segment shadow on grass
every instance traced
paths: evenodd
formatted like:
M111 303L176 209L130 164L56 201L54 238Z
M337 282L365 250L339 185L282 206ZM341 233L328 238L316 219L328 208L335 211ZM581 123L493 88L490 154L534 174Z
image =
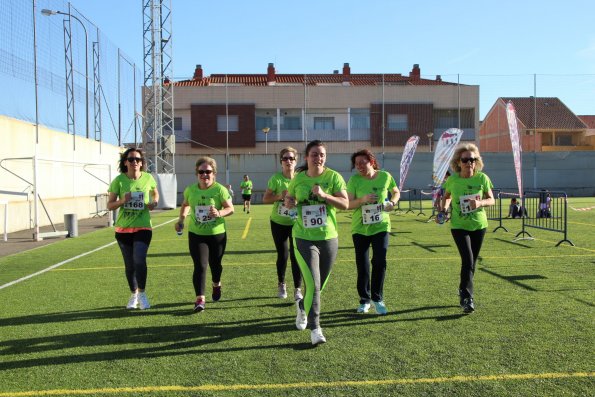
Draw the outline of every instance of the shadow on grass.
M0 364L0 371L43 366L134 359L134 360L187 355L270 349L293 350L305 350L312 349L306 330L303 334L305 339L304 343L287 343L283 335L289 332L296 332L293 316L268 317L248 320L220 322L210 322L205 313L195 314L196 323L180 325L137 327L17 339L0 341L0 352L5 358ZM393 312L385 316L369 315L359 315L350 310L323 312L322 319L324 326L328 328L362 326L400 321L411 321L430 320L441 321L458 319L464 315L437 315L401 318L403 314L437 310L441 312L454 306L428 306ZM131 316L120 308L103 308L95 310L49 315L45 320L60 321L68 321L73 316L78 319L89 318L99 318L103 316ZM244 346L229 346L227 342L237 339L264 335L265 345L252 341ZM142 314L163 314L163 310L151 310ZM175 308L186 304L161 305L161 308ZM11 324L15 324L14 319L10 319ZM37 359L31 355L41 355Z

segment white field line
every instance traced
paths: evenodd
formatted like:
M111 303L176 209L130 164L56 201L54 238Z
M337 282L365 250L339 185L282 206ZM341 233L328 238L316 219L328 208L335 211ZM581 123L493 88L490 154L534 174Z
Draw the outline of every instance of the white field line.
M83 253L50 266L46 268L32 274L22 277L18 279L2 285L0 285L0 290L37 276L47 272L78 259L96 252L116 244L116 240L112 242L87 252ZM178 218L173 219L153 227L154 229L174 221Z

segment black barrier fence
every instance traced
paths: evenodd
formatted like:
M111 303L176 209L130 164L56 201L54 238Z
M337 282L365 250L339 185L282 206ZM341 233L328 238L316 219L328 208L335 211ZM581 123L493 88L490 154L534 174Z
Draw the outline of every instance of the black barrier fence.
M488 220L497 221L499 225L492 231L495 232L500 229L503 229L506 233L508 231L502 222L503 216L503 203L502 205L503 198L506 194L501 191L501 189L492 189L494 196L496 202L494 206L490 206L485 208L486 213Z
M525 229L532 228L562 233L564 238L555 245L558 246L564 242L568 242L571 246L575 246L568 238L567 207L568 207L567 196L565 192L542 190L529 190L524 192L524 196L522 199L522 208L526 211L527 215L522 217L522 230L515 237L526 235L532 237L530 233Z
M417 212L417 216L426 214L423 211L423 205L422 201L423 197L422 190L420 189L414 188L410 189L401 191L401 197L405 193L407 193L408 207L405 213L406 214L410 212Z

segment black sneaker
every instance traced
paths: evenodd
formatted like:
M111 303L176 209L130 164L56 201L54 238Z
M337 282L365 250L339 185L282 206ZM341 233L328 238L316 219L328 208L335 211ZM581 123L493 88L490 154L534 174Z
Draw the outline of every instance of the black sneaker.
M473 298L465 298L462 304L463 312L468 314L474 312L475 309L474 304Z
M215 302L219 301L221 297L221 286L213 286L212 296L212 300Z

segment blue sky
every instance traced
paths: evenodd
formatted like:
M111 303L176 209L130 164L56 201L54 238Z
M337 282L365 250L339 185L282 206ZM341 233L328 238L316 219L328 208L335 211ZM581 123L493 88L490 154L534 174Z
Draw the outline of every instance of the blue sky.
M558 96L577 114L595 114L595 31L592 26L595 4L593 0L554 1L550 0L503 0L496 2L477 0L417 0L413 1L389 0L316 0L287 1L255 0L251 1L231 0L206 1L198 0L172 0L174 75L176 79L191 78L196 64L202 64L205 75L224 73L266 73L267 63L273 62L278 73L331 73L349 61L352 73L397 73L408 74L414 64L420 64L422 76L432 78L439 73L446 81L456 81L459 73L462 83L480 84L482 117L498 96L533 96L533 73L538 75L537 96ZM71 0L72 4L138 64L142 65L142 0Z

